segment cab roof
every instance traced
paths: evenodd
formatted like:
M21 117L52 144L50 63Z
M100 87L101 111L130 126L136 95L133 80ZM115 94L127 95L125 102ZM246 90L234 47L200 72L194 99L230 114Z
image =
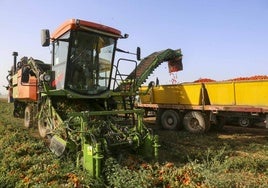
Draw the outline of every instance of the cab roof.
M56 39L65 33L70 30L78 30L76 29L83 30L90 30L103 33L109 34L117 38L122 38L121 31L120 31L114 28L100 24L92 22L76 19L71 19L66 21L63 24L53 32L51 38L53 39L51 40Z

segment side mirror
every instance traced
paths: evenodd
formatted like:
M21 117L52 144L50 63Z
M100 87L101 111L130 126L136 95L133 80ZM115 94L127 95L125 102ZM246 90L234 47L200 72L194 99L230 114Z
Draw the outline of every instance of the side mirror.
M137 60L141 60L141 51L140 47L137 47L136 56L137 54Z
M48 29L45 29L41 30L41 44L44 48L45 47L50 45L50 33Z

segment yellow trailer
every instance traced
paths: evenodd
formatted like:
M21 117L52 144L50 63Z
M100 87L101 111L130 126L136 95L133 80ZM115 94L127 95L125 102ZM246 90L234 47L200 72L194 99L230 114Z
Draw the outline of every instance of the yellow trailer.
M157 123L162 125L165 129L172 129L185 127L188 131L196 133L209 131L211 125L213 125L219 129L223 126L227 117L241 117L241 125L247 126L250 122L251 117L259 117L268 120L268 84L268 80L252 80L250 81L234 81L216 82L194 83L185 83L173 85L165 85L155 86L148 90L148 87L142 86L139 91L139 102L137 103L137 107L146 109L144 110L147 111L156 110ZM266 126L268 129L268 121L267 122Z

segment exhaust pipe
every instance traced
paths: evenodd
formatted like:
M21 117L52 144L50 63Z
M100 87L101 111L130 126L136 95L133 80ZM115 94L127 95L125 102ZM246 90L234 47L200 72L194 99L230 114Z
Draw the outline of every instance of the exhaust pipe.
M16 72L16 68L17 60L18 52L13 52L12 54L14 58L13 65L13 71L12 75L14 75Z

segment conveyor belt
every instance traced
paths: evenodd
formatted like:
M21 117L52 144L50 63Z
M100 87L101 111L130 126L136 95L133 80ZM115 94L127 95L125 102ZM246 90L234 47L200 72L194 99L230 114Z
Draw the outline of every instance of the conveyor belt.
M172 61L174 66L174 62L179 67L179 71L183 69L182 62L182 56L180 48L179 50L166 49L166 50L155 52L143 59L138 65L136 69L132 71L126 79L127 80L135 80L136 77L136 80L134 90L137 91L139 87L143 84L153 71L162 63L168 61ZM120 88L120 84L118 87Z

